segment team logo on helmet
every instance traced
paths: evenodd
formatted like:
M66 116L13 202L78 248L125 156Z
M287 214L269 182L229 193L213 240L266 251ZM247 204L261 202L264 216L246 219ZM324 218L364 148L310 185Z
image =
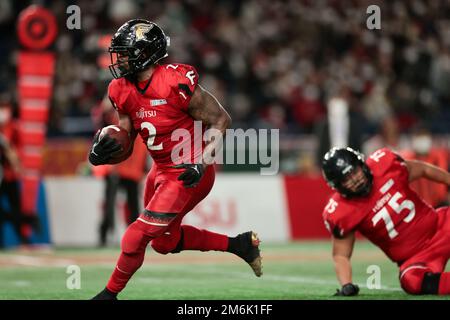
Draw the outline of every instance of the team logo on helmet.
M145 39L145 34L150 31L153 27L153 24L148 24L140 23L135 25L135 32L136 40L138 41L144 39Z
M325 154L322 164L322 172L325 179L330 186L337 191L344 197L348 198L360 196L365 196L369 194L372 188L373 177L370 169L364 161L363 155L359 152L347 147L348 148L333 148ZM343 182L356 166L361 168L366 178L366 181L357 191L348 189L343 186Z
M141 19L133 19L122 25L111 40L111 45L108 50L110 52L111 62L109 68L114 78L118 78L125 77L132 81L135 74L156 63L163 58L167 57L167 53L168 39L161 28L155 24L149 21ZM126 63L117 58L119 54L128 56Z

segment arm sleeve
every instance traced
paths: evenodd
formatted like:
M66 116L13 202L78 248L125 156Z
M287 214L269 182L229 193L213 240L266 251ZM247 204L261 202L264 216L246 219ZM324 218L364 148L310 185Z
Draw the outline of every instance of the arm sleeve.
M325 225L329 232L335 237L339 239L344 237L351 232L356 230L358 225L364 217L363 213L356 208L345 203L340 203L330 198L330 201L323 211L323 217Z
M198 84L199 75L194 67L189 65L185 65L179 64L177 69L168 68L168 70L172 70L170 77L171 84L172 88L176 94L178 104L182 110L187 110L191 99L196 88Z
M398 174L398 179L402 179L405 183L409 183L409 174L408 169L406 165L406 163L403 157L397 153L386 148L383 148L384 152L386 152L387 167L391 170L395 170Z
M326 217L324 220L325 225L327 229L334 237L339 239L344 238L347 233L352 230L346 230L340 226L338 222L333 219L329 217Z

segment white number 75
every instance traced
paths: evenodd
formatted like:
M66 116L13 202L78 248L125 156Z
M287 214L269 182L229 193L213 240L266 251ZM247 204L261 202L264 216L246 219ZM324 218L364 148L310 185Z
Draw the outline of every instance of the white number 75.
M388 205L393 209L396 214L398 214L404 209L409 209L409 214L402 220L407 223L411 222L415 215L415 207L414 203L410 200L406 199L399 203L399 200L402 196L400 192L396 192L393 197L389 200ZM376 213L372 220L373 226L375 226L380 220L384 220L388 234L391 239L395 238L398 234L394 227L394 224L392 220L386 207L383 207L380 211Z

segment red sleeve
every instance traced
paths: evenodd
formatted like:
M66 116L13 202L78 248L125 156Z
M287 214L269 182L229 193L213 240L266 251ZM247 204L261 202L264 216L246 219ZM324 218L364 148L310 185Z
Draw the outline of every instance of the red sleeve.
M164 66L166 69L167 77L171 86L177 97L177 103L182 110L187 110L191 99L196 88L198 84L199 75L194 67L190 65L180 64L175 64L173 65L168 65Z
M123 88L120 82L121 79L116 79L111 81L108 87L108 96L113 106L118 112L122 114L126 114L127 113L126 108L126 101L128 96L126 88Z
M357 226L362 220L364 216L363 212L356 207L348 204L343 201L338 200L337 197L332 197L327 204L323 212L323 217L325 225L328 230L334 237L339 239L344 237L351 232L356 230Z
M367 162L369 166L373 170L375 170L382 175L389 171L395 171L398 175L398 179L402 179L407 182L409 178L409 173L404 159L398 154L387 148L383 148L376 151L370 155Z

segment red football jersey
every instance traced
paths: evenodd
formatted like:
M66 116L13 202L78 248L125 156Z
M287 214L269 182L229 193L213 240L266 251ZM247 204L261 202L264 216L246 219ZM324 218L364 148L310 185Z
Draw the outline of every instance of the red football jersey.
M336 192L331 197L323 212L326 227L337 237L342 237L352 231L359 231L372 242L383 250L388 257L395 262L400 263L412 256L426 246L427 242L434 234L437 228L438 217L436 211L422 200L415 192L410 189L408 178L408 170L402 158L388 149L384 147L370 155L366 162L373 175L373 186L369 195L365 197L346 199Z
M129 116L133 124L134 129L138 132L146 145L155 163L160 167L167 167L175 164L172 160L172 152L175 147L174 153L178 158L177 163L198 163L202 154L204 127L195 129L194 120L187 112L190 100L198 84L198 74L193 66L181 64L168 64L166 65L157 65L151 77L150 84L144 93L140 92L134 84L124 78L111 80L108 90L109 98L118 112ZM144 81L138 84L141 89L146 85L148 81Z

